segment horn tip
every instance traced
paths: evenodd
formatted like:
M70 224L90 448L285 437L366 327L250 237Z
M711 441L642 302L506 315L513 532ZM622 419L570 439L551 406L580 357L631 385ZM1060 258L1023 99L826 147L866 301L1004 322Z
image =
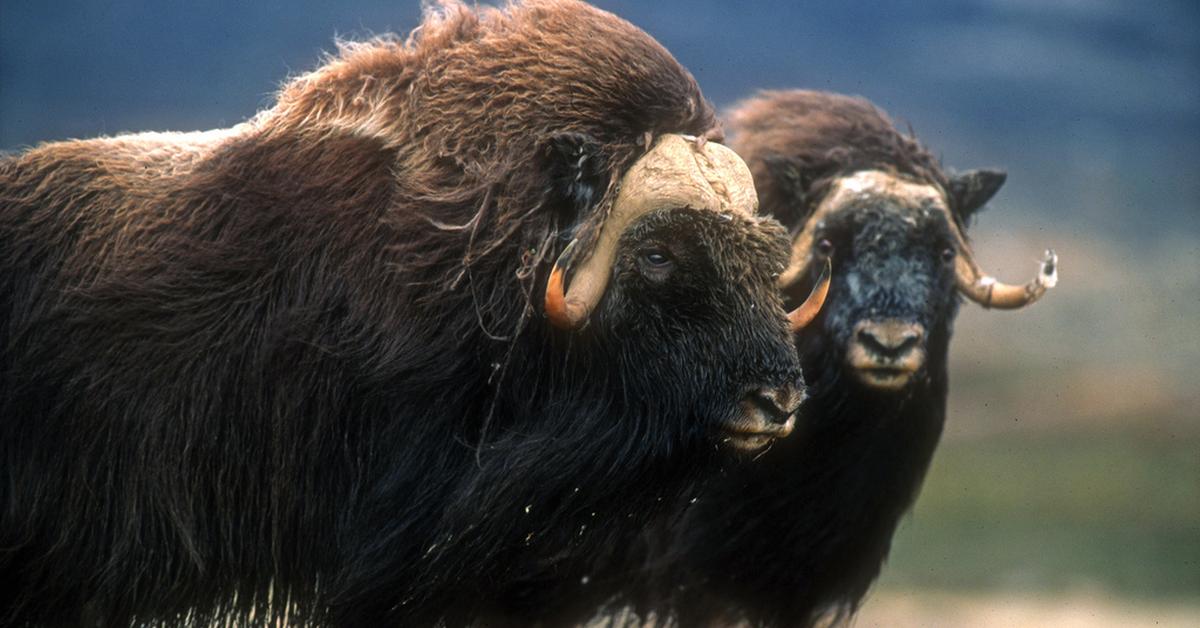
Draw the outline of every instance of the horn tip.
M564 249L556 261L548 278L544 300L544 310L547 317L554 326L566 330L577 329L587 316L587 307L577 302L564 293L565 268L572 256L577 240L572 240Z
M1047 249L1041 262L1041 269L1038 282L1047 288L1053 288L1057 284L1058 276L1058 257L1053 249Z
M797 333L815 319L822 309L828 294L832 269L830 260L826 259L824 267L816 283L805 302L787 315L788 322L793 333Z

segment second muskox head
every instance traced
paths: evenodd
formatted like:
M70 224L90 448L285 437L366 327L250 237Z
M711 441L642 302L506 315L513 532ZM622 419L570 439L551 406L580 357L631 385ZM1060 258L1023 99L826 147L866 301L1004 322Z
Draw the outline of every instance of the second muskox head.
M976 262L964 231L971 216L986 204L1006 180L1003 172L988 169L949 174L916 139L899 133L886 115L862 99L816 91L767 92L744 103L733 115L737 149L751 164L766 210L792 228L793 238L790 266L781 275L781 287L794 298L800 298L825 266L834 267L829 301L819 321L800 338L807 363L836 361L829 368L847 372L863 389L887 395L908 390L910 385L928 379L930 360L943 366L952 322L958 310L959 295L990 308L1015 309L1036 301L1056 280L1056 259L1050 251L1034 279L1024 285L1006 285L985 274Z

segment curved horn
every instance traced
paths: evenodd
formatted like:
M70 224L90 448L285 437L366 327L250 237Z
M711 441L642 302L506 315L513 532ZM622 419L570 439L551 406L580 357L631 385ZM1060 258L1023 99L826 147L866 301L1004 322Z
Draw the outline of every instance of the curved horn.
M903 181L888 173L868 169L835 179L830 191L820 201L809 216L805 218L801 230L794 239L789 264L780 276L780 284L786 288L799 280L805 273L811 261L812 248L816 233L829 216L843 210L852 198L868 194L913 197L911 198L933 197L937 194L933 189Z
M616 199L602 225L591 253L574 273L564 294L565 274L576 255L573 242L559 255L546 286L544 309L552 324L563 329L575 329L582 325L604 294L616 254L618 241L629 225L640 216L657 209L690 207L753 216L757 209L757 196L749 169L731 149L713 142L702 142L691 136L670 134L659 137L653 148L632 165L620 182Z
M1058 260L1055 251L1048 249L1040 263L1040 268L1036 278L1023 285L1012 285L999 282L994 278L982 272L968 249L960 245L959 254L956 264L956 277L959 290L968 298L986 308L1007 309L1017 309L1033 303L1043 296L1046 291L1056 285Z
M943 192L931 185L904 180L893 174L877 171L861 171L837 181L832 190L820 203L795 239L789 267L781 274L780 283L785 288L800 279L811 259L811 250L816 229L829 213L839 210L851 196L866 194L928 202L933 200L935 206L945 214L958 250L955 269L957 286L966 297L987 308L1016 309L1033 303L1057 283L1057 255L1051 250L1047 250L1037 276L1026 285L1013 285L1000 283L982 271L974 259L972 251L951 212Z
M565 297L564 290L565 269L571 259L577 240L572 240L562 252L554 264L546 289L544 309L551 323L560 328L569 329L574 327L587 316L587 310L584 304L577 302L568 302Z
M827 259L818 281L804 302L797 308L789 313L787 317L793 333L797 333L809 324L819 314L828 294L831 277L831 262Z
M1048 289L1053 288L1057 282L1058 257L1052 249L1046 250L1040 264L1039 272L1032 280L1023 285L1015 285L998 282L995 278L983 272L974 258L973 253L958 223L954 218L947 205L944 209L958 249L955 265L957 287L964 296L986 308L1007 309L1017 309L1033 303L1042 297Z

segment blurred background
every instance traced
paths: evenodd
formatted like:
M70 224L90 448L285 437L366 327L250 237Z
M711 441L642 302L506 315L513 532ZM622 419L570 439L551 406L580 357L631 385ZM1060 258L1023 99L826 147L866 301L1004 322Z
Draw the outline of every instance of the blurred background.
M951 411L946 433L919 501L897 535L891 561L855 623L860 626L1200 626L1200 357L1200 5L1193 0L1143 2L1108 0L984 0L900 2L601 1L595 3L631 20L659 39L694 73L710 99L723 109L760 88L806 87L865 95L912 129L952 168L1005 167L1009 182L972 229L977 257L1002 280L1025 281L1044 247L1055 246L1061 257L1060 285L1037 305L1020 312L989 312L965 304L953 343ZM231 125L268 106L281 80L314 67L336 39L410 30L419 20L418 0L209 2L55 1L0 0L0 150L16 150L42 141L147 130L197 130Z

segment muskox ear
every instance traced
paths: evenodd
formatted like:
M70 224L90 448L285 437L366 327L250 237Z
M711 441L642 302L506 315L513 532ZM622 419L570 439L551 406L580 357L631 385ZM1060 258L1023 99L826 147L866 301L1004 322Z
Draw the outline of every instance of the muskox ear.
M550 137L542 147L542 152L550 178L550 196L555 205L561 207L564 213L562 225L566 226L575 225L600 197L605 187L605 166L599 143L587 135L576 133L562 133Z
M965 224L969 224L970 218L990 200L1005 182L1007 175L1005 171L990 169L981 169L968 171L951 176L948 192L952 200L954 207Z
M777 188L797 205L803 205L814 178L795 160L789 157L781 156L769 156L764 159L764 163Z

